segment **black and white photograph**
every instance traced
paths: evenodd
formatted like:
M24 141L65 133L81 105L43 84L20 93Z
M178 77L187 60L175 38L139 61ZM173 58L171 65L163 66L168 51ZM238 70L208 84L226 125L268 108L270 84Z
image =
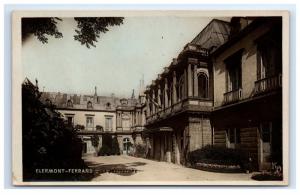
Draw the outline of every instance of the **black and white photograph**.
M288 11L120 11L109 11L15 11L12 16L12 53L13 57L12 80L12 103L13 124L12 151L13 185L288 185L289 181L288 169L289 161L288 154L289 116L288 112L289 66L289 15Z

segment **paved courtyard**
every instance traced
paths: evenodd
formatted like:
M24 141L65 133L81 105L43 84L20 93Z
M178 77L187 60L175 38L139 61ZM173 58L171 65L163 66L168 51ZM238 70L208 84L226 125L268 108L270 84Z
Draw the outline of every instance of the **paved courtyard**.
M151 160L140 158L133 157L125 155L119 156L103 156L99 157L89 156L85 156L84 159L87 164L90 168L93 168L96 174L92 181L156 181L154 182L161 181L171 182L174 181L249 181L252 174L236 173L217 173L204 171L183 167L183 166L165 162L159 162Z

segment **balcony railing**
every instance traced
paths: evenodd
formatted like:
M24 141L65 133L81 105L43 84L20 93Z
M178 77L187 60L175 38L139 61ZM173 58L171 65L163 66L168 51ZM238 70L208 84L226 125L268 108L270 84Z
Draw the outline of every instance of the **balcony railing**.
M273 91L277 89L281 88L282 84L282 76L280 73L279 75L262 79L255 82L255 94L259 94L268 92Z
M242 99L242 90L240 87L238 90L234 90L229 92L224 93L224 104L228 104L231 103L236 102Z
M153 114L147 117L146 116L146 121L148 124L158 120L166 118L182 111L187 111L185 110L192 111L211 111L212 105L212 101L205 99L205 100L198 98L188 98L171 105L171 106L164 109L160 110Z

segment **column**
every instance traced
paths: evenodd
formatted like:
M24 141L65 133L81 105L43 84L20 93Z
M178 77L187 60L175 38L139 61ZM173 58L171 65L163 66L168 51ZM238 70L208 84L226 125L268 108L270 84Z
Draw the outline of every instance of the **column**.
M172 96L173 104L177 102L177 98L176 87L177 82L176 81L176 71L174 71L173 74L173 87L172 85L173 89L173 93Z
M149 116L151 115L150 108L150 97L148 92L147 94L147 112L146 112L148 117Z
M165 148L164 143L164 135L165 137L164 132L163 132L159 134L160 138L160 161L164 161L164 146Z
M178 142L174 131L173 138L174 149L175 159L175 164L180 164L180 155Z
M187 77L188 82L187 83L188 93L188 97L192 97L193 96L193 92L192 79L192 75L191 64L188 64Z
M165 78L164 93L164 108L167 108L169 106L168 97L168 82L167 78Z
M194 65L193 69L194 77L194 97L198 97L199 93L198 95L198 78L197 69L197 65Z
M187 88L188 84L186 83L188 83L187 78L187 69L188 68L184 69L184 73L183 82L184 80L183 88L183 92L182 99L185 99L187 96Z
M167 132L166 137L166 144L167 148L166 155L166 160L167 162L171 162L171 146L172 148L171 143L171 136L169 132Z
M161 105L161 88L159 83L158 85L158 89L157 98L157 102L160 107L161 107L162 103ZM160 110L159 106L157 109Z
M152 102L152 114L156 113L155 104ZM155 100L155 92L156 91L152 90L152 101L156 101Z

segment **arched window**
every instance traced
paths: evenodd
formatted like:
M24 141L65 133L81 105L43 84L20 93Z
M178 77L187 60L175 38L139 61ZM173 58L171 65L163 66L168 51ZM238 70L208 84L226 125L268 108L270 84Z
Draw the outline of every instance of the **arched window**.
M106 105L106 109L111 109L111 105L110 102L107 102Z
M88 109L92 109L93 108L92 103L91 101L88 101L87 106Z
M71 100L68 100L67 103L67 107L73 107L73 104Z
M198 94L200 98L208 98L208 78L206 74L202 72L201 71L198 75Z

